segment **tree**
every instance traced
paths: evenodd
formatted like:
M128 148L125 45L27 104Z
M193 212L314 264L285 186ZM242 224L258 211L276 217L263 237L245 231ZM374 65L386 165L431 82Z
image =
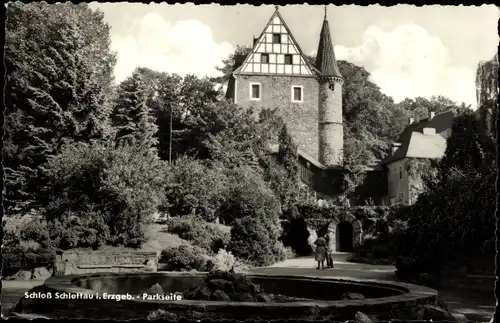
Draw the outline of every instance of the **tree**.
M238 66L235 66L237 57L246 57L251 51L253 47L247 46L243 46L237 45L236 49L235 49L234 53L230 54L228 58L222 61L222 65L215 68L223 74L221 77L214 78L213 81L220 83L224 83L228 81L232 73Z
M182 157L172 162L165 170L166 178L166 203L162 208L172 214L179 216L187 215L195 213L197 209L203 208L213 215L213 219L204 217L204 220L209 221L214 220L215 214L227 197L229 187L231 187L230 179L223 169L217 165L208 165L202 161L189 157Z
M497 131L496 126L496 121L498 113L497 101L498 99L498 71L499 65L497 53L492 60L480 62L476 75L476 89L478 104L478 112L481 123L481 127L484 133L490 136L492 140L496 140Z
M408 229L401 242L400 257L410 259L409 266L427 266L437 269L441 263L454 258L462 258L483 253L492 255L494 251L493 245L495 222L496 198L495 186L497 169L496 164L496 147L490 141L484 140L480 133L479 122L473 113L455 118L452 128L452 132L447 141L447 148L444 156L438 164L438 170L437 183L428 183L429 190L420 195L416 203L411 209L408 225Z
M152 148L157 144L157 140L155 136L158 129L154 115L151 109L148 105L148 94L141 76L139 73L135 73L121 83L118 90L118 99L112 114L111 118L115 133L115 141L120 144L138 145L143 147Z
M455 110L459 114L467 113L470 109L470 106L465 105L465 103L461 103L460 105L453 101L443 96L440 95L436 96L432 96L431 98L417 97L413 99L407 98L399 103L398 104L399 108L407 114L408 118L414 118L416 121L427 118L429 112L433 112L437 114L445 112L451 110Z
M48 156L58 153L66 140L73 140L85 142L108 137L110 128L108 123L115 57L110 51L109 26L105 23L103 14L88 8L87 4L72 5L68 3L51 5L42 2L29 4L11 3L7 8L5 59L6 73L5 82L5 139L4 162L6 177L6 212L15 212L21 209L29 209L32 201L37 200L37 192L42 183L39 167L46 162Z

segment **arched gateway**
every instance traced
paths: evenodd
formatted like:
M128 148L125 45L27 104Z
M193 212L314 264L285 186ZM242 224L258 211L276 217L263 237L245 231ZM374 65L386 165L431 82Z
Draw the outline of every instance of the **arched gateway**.
M338 219L331 220L329 227L334 230L333 231L336 238L335 241L335 251L340 252L352 252L354 248L359 245L361 241L361 237L362 229L361 222L353 216L347 216L343 215Z
M347 215L343 215L338 218L330 220L328 227L332 229L335 237L334 242L334 250L337 252L352 252L355 247L359 245L361 241L362 229L361 221L357 220L354 216ZM321 228L322 231L326 229L325 224L326 224L324 219L309 219L305 221L312 229L317 230Z

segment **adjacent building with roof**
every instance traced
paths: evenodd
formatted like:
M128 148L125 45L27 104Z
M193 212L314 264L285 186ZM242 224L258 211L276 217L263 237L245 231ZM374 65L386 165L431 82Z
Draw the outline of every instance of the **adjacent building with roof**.
M456 115L455 110L451 110L438 114L430 111L428 117L417 122L411 117L407 126L393 145L389 154L379 164L387 170L387 198L388 204L402 204L406 205L414 203L413 198L410 193L411 179L407 165L408 159L438 159L444 156L446 148L446 141L450 134L453 120Z

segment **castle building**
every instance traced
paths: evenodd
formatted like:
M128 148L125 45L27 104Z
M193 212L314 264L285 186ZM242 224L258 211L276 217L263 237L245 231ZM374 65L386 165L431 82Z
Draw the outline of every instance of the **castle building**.
M240 106L252 110L257 114L264 109L276 109L283 118L298 149L301 178L306 185L321 196L329 197L339 191L343 162L342 86L344 81L337 64L325 7L325 13L320 34L316 61L312 62L303 52L276 6L275 11L259 37L255 38L252 50L246 57L237 57L234 72L228 84L227 96Z

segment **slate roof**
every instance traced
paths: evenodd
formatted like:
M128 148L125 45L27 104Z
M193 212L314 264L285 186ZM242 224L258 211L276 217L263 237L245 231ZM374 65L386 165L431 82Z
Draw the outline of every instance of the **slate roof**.
M456 113L453 109L445 112L435 115L430 121L428 117L410 125L404 130L396 141L401 146L393 153L388 155L380 164L385 165L395 161L407 158L441 158L445 152L446 146L446 139L450 136L452 123ZM436 135L423 135L423 128L435 128Z
M323 76L329 76L342 77L339 69L337 64L330 32L329 24L325 12L325 17L323 23L320 35L320 39L318 47L316 60L315 64L317 69L320 70Z

